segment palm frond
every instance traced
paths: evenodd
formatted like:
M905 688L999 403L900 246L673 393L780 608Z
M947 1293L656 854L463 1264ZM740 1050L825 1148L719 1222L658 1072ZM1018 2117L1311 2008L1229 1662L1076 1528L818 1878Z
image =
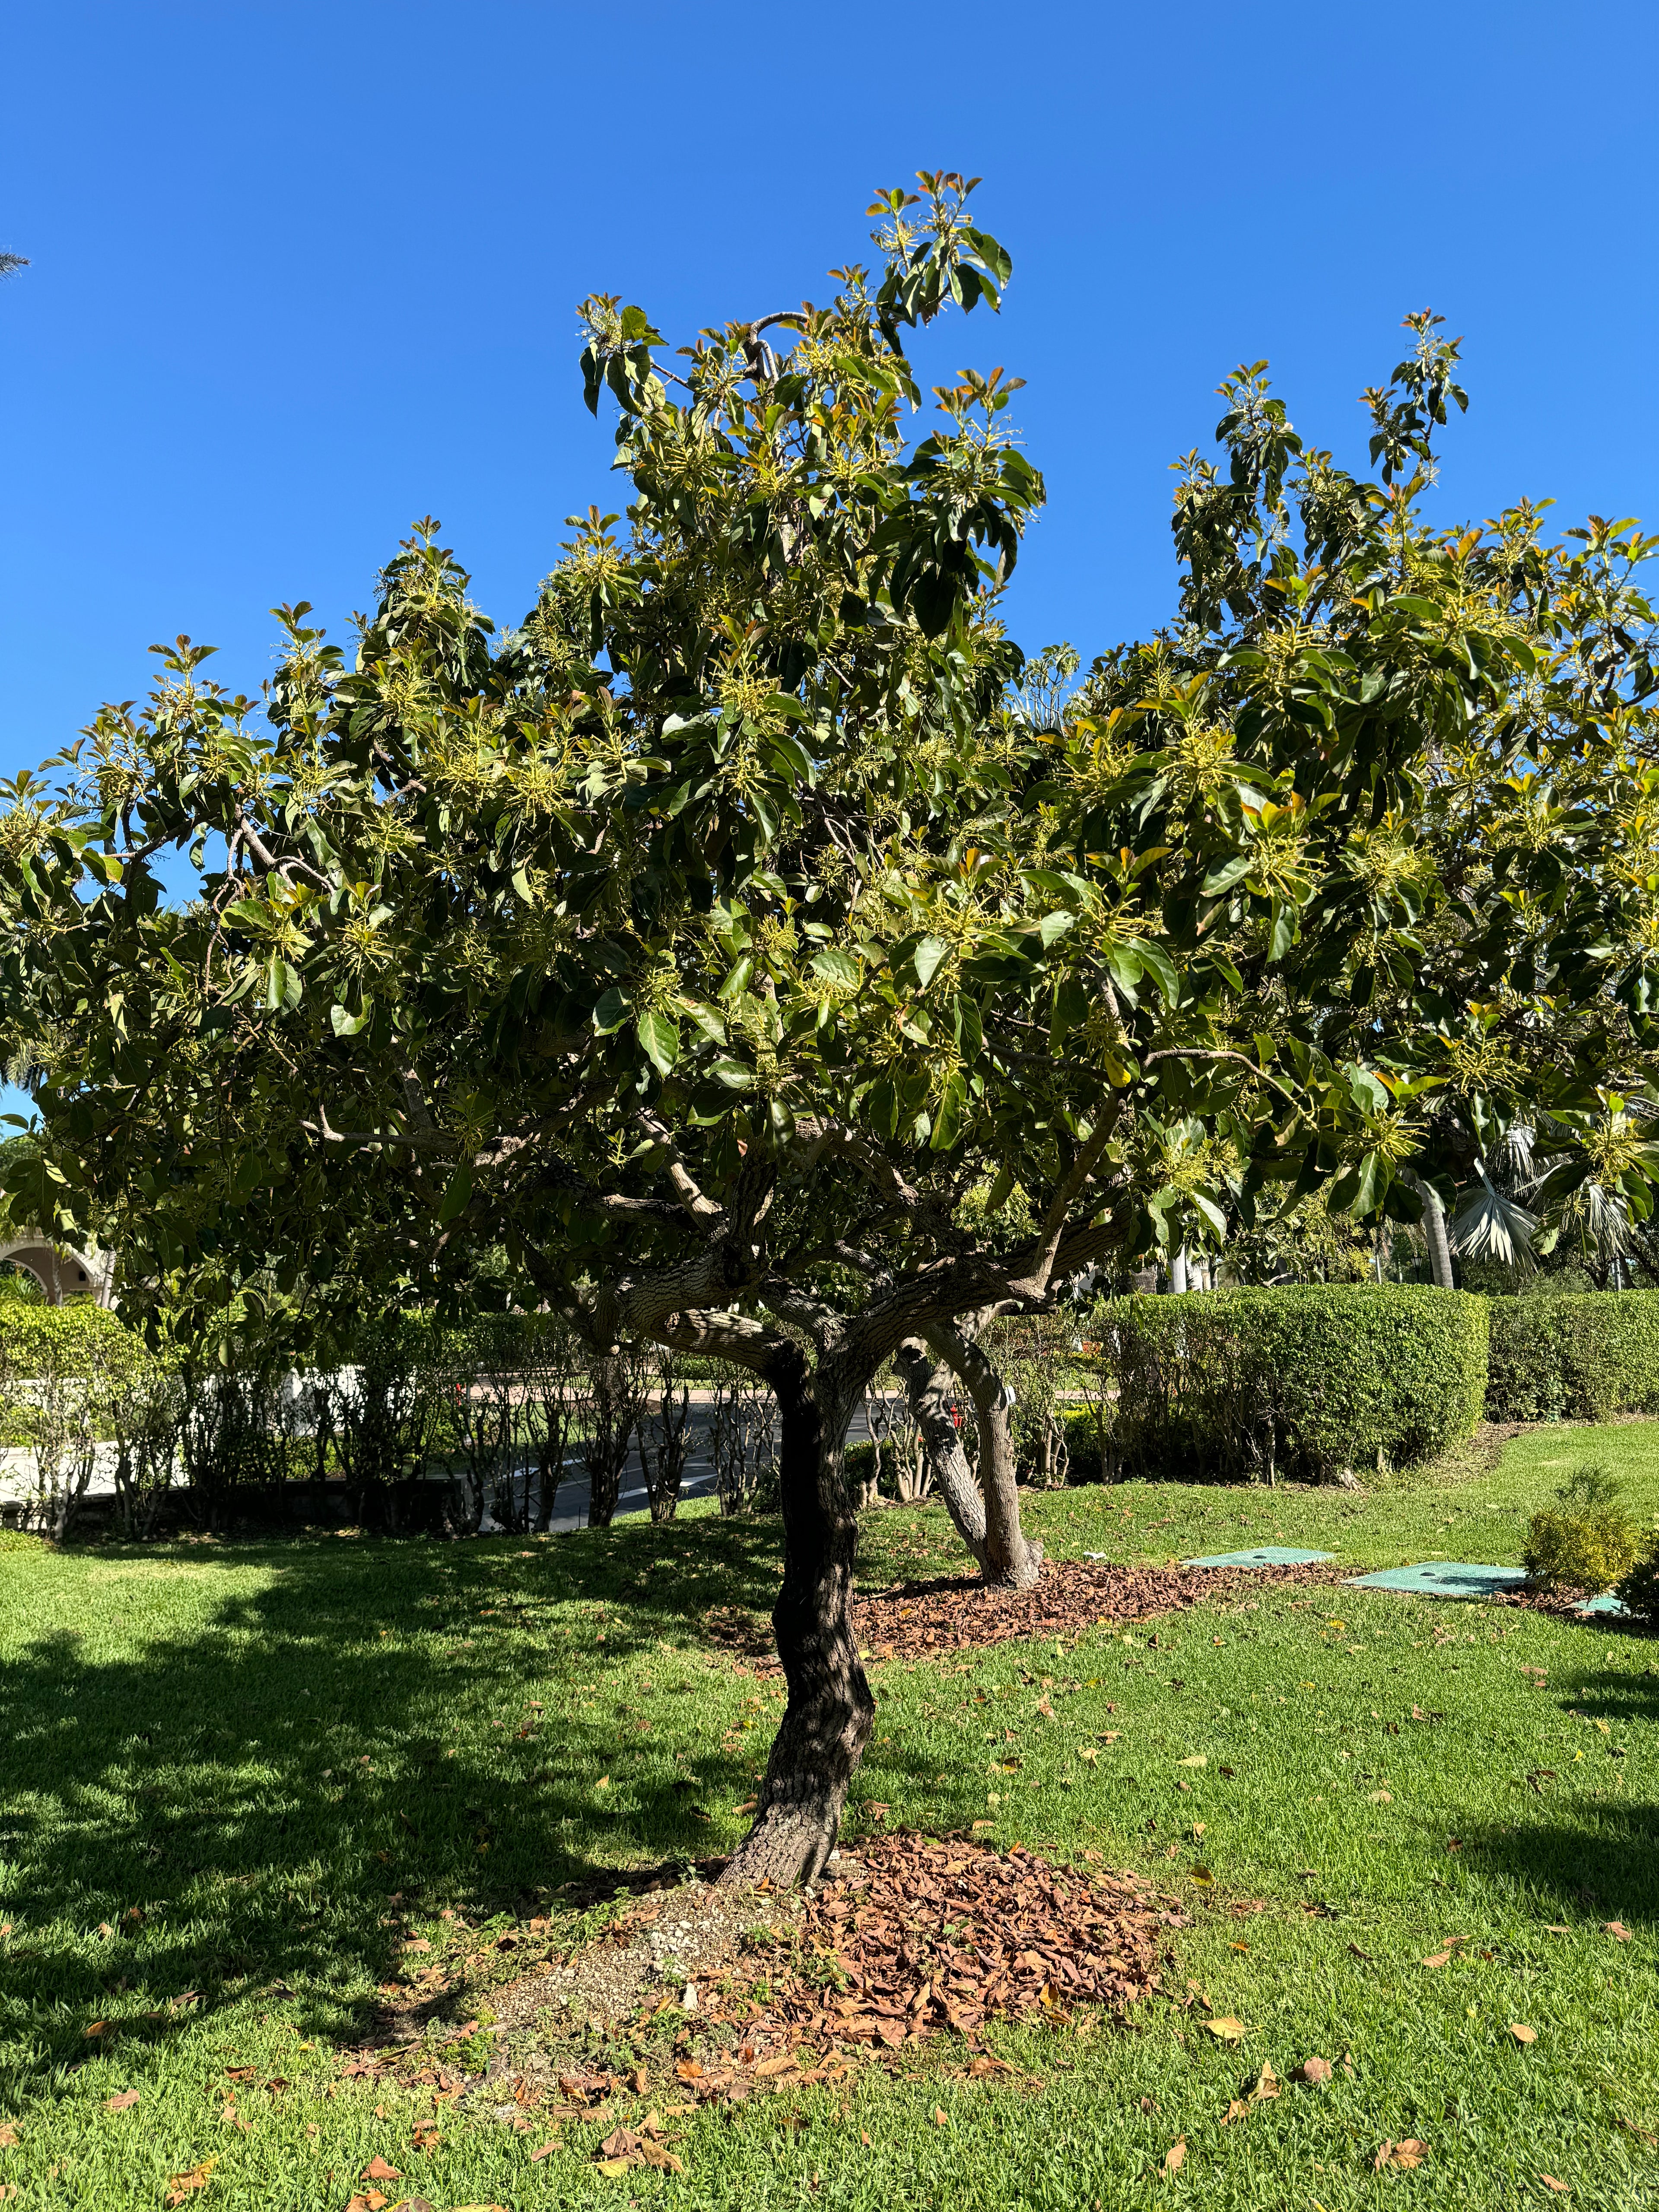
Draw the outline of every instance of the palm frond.
M1452 1247L1465 1259L1487 1261L1506 1267L1524 1279L1536 1270L1534 1242L1540 1225L1537 1216L1497 1186L1482 1167L1478 1186L1468 1195L1448 1228Z

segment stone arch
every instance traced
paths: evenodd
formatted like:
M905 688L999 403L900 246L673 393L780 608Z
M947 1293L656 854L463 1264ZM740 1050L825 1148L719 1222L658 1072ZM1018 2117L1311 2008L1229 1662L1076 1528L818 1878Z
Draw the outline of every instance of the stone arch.
M56 1247L38 1235L28 1235L0 1243L0 1261L27 1270L40 1282L49 1303L58 1305L73 1297L88 1296L102 1306L112 1304L112 1266L110 1255L84 1252L68 1247Z

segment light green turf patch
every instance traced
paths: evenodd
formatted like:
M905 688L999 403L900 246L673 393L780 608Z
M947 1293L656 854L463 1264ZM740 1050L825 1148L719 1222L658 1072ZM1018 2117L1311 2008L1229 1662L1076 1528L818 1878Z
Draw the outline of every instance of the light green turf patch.
M1629 1627L1341 1588L1270 1589L1121 1635L994 1648L962 1666L878 1668L878 1720L848 1822L958 1828L1151 1874L1194 1918L1174 1940L1171 1994L1125 2029L1002 2031L994 2047L1036 2080L966 2081L950 2043L912 2070L672 2120L684 2176L599 2176L586 2122L541 2162L484 2100L445 2116L434 2148L411 2141L433 2109L387 2086L340 2082L334 2047L370 2021L405 1939L539 1910L561 1917L557 1887L605 1868L729 1848L779 1711L778 1695L706 1648L699 1624L711 1605L766 1611L775 1579L775 1526L693 1516L544 1543L221 1545L0 1558L0 2116L19 2133L0 2166L26 2206L158 2207L171 2178L214 2160L196 2205L341 2209L374 2154L436 2206L701 2206L1203 2207L1651 2205L1659 2196L1655 1928L1659 1645ZM1271 1541L1328 1549L1359 1568L1434 1554L1512 1561L1528 1513L1584 1457L1617 1464L1644 1517L1659 1507L1659 1429L1533 1431L1465 1481L1395 1486L1372 1495L1129 1486L1030 1500L1030 1522L1054 1555L1167 1559ZM872 1516L864 1547L866 1585L956 1567L942 1516L925 1509ZM1226 2127L1220 2115L1267 2059L1281 2077L1314 2052L1340 2066L1328 2089L1291 2088ZM1416 2172L1373 2171L1378 2145L1409 2136L1430 2146ZM1237 2049L1203 2030L1210 2008L1244 2024ZM659 2106L674 2096L655 2051L644 2046Z

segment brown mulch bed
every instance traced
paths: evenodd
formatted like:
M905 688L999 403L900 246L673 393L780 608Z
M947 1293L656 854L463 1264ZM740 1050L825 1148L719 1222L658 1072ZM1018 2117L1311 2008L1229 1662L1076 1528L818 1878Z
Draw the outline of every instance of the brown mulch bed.
M1084 1561L1044 1562L1037 1584L1026 1590L994 1589L968 1576L899 1584L854 1601L854 1621L861 1656L873 1660L915 1662L1022 1638L1074 1640L1099 1628L1146 1622L1218 1598L1231 1601L1267 1588L1328 1584L1340 1581L1352 1570L1334 1562L1250 1569L1154 1568ZM705 1618L706 1632L758 1675L781 1672L765 1625L738 1607L714 1608Z
M796 1924L794 1960L764 2005L750 2002L711 2015L737 2020L743 2032L734 2065L764 2074L783 2071L804 2048L822 2063L849 2051L896 2052L943 2028L974 2041L996 2019L1067 2019L1079 2005L1119 2012L1158 1989L1166 1931L1188 1923L1178 1904L1133 1876L1056 1867L1019 1845L1006 1853L969 1839L899 1833L843 1850Z
M533 2044L498 2042L483 2073L451 2063L451 2051L479 2027L470 2019L434 2042L417 2038L341 2054L346 2075L433 2087L434 2105L461 2099L503 2101L495 2113L523 2133L583 2118L614 2127L631 2099L741 2102L759 2091L840 2080L858 2063L902 2063L925 2039L943 2033L962 2037L969 2074L1013 2071L981 2048L984 2029L997 2020L1068 2021L1080 2008L1116 2016L1162 1988L1170 1932L1190 1924L1180 1901L1133 1875L1058 1866L1018 1844L1006 1852L960 1833L939 1838L902 1832L841 1850L826 1881L811 1893L726 1890L694 1882L640 1898L593 1942L490 1992L496 2039L530 2030ZM624 2074L573 2059L572 2037L590 2026L639 2030L665 2018L678 2027L671 2050ZM607 2138L599 2153L659 2164L644 2148L650 2124L638 2124L639 2141ZM691 2109L684 2102L662 2106L666 2116Z

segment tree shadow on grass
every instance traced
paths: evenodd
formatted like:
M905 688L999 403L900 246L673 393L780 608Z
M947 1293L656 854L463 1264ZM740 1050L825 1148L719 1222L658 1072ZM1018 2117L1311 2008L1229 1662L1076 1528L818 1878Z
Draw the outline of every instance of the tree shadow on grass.
M1485 1871L1501 1871L1536 1897L1542 1911L1556 1920L1600 1926L1616 1919L1637 1930L1659 1921L1659 1805L1638 1794L1627 1778L1626 1739L1632 1724L1651 1729L1659 1721L1659 1648L1648 1632L1613 1618L1595 1622L1597 1635L1616 1639L1624 1656L1647 1645L1656 1662L1640 1676L1627 1668L1553 1672L1549 1686L1564 1712L1584 1723L1582 1760L1558 1754L1554 1768L1541 1763L1528 1778L1528 1814L1545 1814L1522 1825L1489 1826L1466 1832L1463 1841Z
M135 2045L172 2037L183 2019L264 1992L296 2002L303 2030L342 2038L372 2021L410 1915L451 1905L472 1914L515 1909L643 1858L704 1857L719 1838L699 1808L737 1802L769 1731L753 1728L754 1752L717 1744L706 1708L733 1713L750 1687L705 1649L701 1620L711 1604L769 1607L778 1577L778 1524L732 1519L529 1542L508 1538L457 1546L360 1540L107 1549L77 1556L85 1612L0 1665L0 1918L15 1930L0 1947L0 2085L15 2093L118 2036ZM133 1588L156 1594L154 1638L120 1657L97 1656L89 1634L96 1607L131 1604ZM197 1569L261 1567L272 1577L254 1593L227 1587L204 1607L191 1576L189 1624L167 1617L168 1575L181 1562Z

